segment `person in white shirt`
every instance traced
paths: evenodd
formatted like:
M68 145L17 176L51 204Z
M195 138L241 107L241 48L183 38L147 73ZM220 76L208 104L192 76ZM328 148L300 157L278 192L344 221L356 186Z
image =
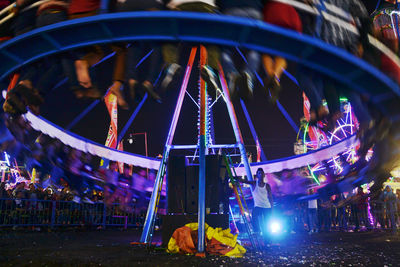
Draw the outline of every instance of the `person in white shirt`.
M318 231L318 225L317 208L318 206L317 199L313 199L308 201L308 223L309 233L313 233ZM309 193L311 196L314 192L313 189L310 189Z
M256 232L263 233L267 222L270 216L272 211L273 201L272 193L270 185L264 180L266 176L262 168L258 168L256 173L255 180L251 181L240 179L242 183L250 184L252 187L252 193L254 201L254 206L252 214L252 220L255 233Z

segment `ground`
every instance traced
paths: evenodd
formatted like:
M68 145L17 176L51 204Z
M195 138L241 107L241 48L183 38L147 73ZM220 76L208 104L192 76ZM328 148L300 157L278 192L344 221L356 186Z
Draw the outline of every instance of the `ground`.
M170 255L161 248L157 247L149 249L143 246L129 244L133 241L138 241L141 232L133 229L129 230L112 229L102 230L75 229L50 231L45 229L40 231L1 229L0 234L0 266L7 266L145 266L234 266L365 266L399 266L400 252L400 236L374 232L356 233L325 233L310 235L306 233L298 234L292 234L279 241L275 241L261 253L248 252L244 258L236 259L221 257L208 256L204 258L182 255Z

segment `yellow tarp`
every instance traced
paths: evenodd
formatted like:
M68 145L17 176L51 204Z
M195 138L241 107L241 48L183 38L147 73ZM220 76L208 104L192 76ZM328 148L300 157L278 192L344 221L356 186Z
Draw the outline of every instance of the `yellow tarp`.
M214 228L211 227L206 224L205 226L206 240L206 250L209 254L233 257L242 257L246 253L246 249L237 243L237 235L230 234L230 229ZM197 237L198 223L190 223L182 227L175 230L168 244L168 252L172 253L193 254L197 253Z

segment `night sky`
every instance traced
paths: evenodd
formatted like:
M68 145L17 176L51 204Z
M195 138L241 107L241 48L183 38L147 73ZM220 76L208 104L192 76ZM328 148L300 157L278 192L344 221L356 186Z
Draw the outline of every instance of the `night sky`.
M254 99L246 103L249 112L254 124L261 143L268 160L281 158L293 155L293 144L296 140L296 133L276 106L269 103L267 98L262 92L261 85L255 81ZM148 142L149 156L156 156L162 152L176 102L180 85L161 95L164 103L160 104L148 99L127 133L135 133L148 132ZM46 98L46 103L41 109L42 116L56 124L65 127L92 102L88 100L76 100L66 86L62 86L48 94ZM104 145L110 121L104 102L101 102L79 123L72 130L73 132ZM174 144L195 144L197 140L197 106L186 96L183 106L175 137ZM299 125L299 121L303 114L301 90L288 77L284 76L281 82L283 90L280 97L280 102L295 122ZM224 102L220 101L213 107L216 144L234 143L235 141L227 110ZM234 102L235 108L247 150L255 154L255 145L249 128L245 119L239 102ZM111 83L113 59L110 59L98 66L95 72L100 89L105 90ZM144 135L137 135L133 145L123 142L126 151L145 155ZM198 71L194 69L187 89L196 100L198 95L197 83L198 77ZM127 111L119 109L119 131L123 128L132 113L135 106L130 103L132 108ZM371 13L374 9L377 2L373 0L364 1ZM296 63L289 62L288 72L294 75L296 74ZM182 64L185 68L189 53L185 50L181 55ZM261 68L258 73L263 73Z

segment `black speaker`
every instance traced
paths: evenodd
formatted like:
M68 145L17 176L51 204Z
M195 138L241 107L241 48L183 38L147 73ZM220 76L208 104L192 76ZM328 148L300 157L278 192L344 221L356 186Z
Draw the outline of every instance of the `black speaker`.
M170 158L168 163L167 176L167 185L168 191L167 189L168 207L168 213L184 213L185 211L186 177L185 173L186 165L186 158L183 156L175 156Z
M197 165L190 165L186 167L186 195L185 202L186 212L189 213L197 213L198 207L198 186L199 166Z
M207 155L206 158L206 203L205 201L206 209L213 213L219 213L219 205L221 201L221 197L220 193L222 189L222 183L226 173L220 173L222 169L220 167L221 161L221 157L218 155ZM186 167L186 213L198 213L198 197L199 165L191 165Z
M168 184L168 213L185 213L194 214L198 212L199 164L188 165L185 157L171 157L168 166L167 178ZM206 198L205 203L207 211L211 213L219 213L220 209L220 203L224 204L224 210L226 213L227 203L224 199L230 197L226 193L224 189L225 174L226 168L221 166L222 158L218 155L206 155Z
M206 208L209 208L211 213L219 213L220 195L222 180L220 177L220 162L221 157L218 155L207 155L206 158Z

